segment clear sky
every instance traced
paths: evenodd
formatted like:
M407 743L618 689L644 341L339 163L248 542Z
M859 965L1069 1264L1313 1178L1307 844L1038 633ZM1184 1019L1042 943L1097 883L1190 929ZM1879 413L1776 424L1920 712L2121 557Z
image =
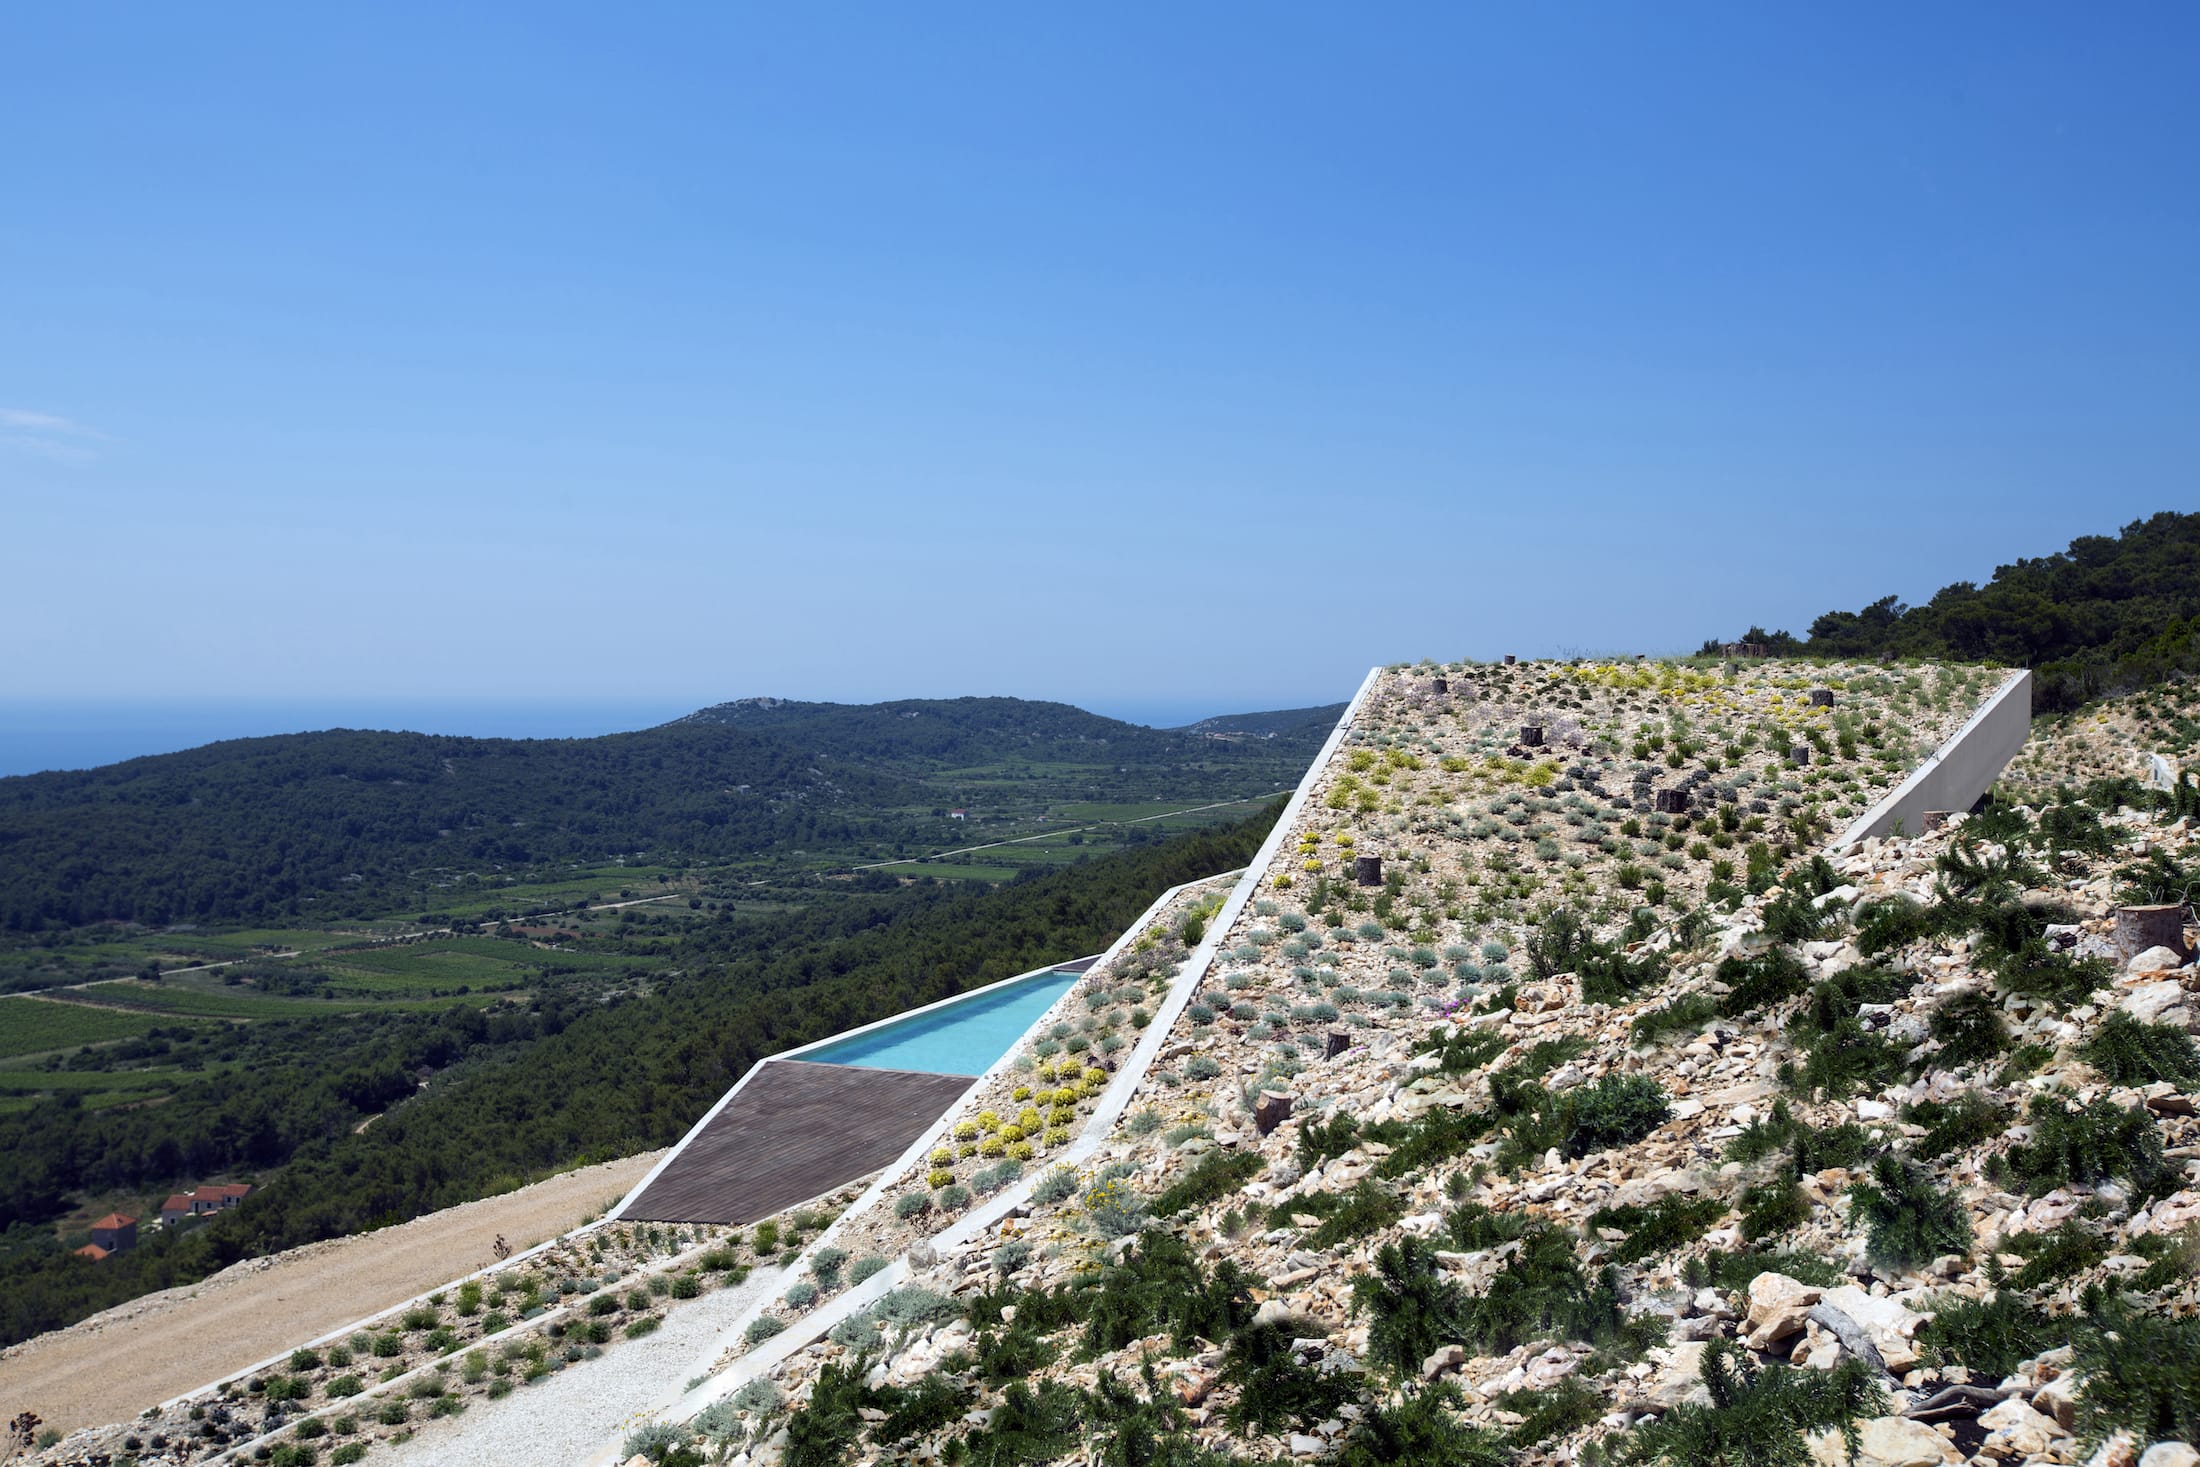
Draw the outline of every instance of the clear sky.
M550 5L15 5L0 26L0 687L20 697L622 697L681 706L752 693L848 699L977 693L1253 707L1344 698L1369 663L1420 656L1667 649L1965 577L2200 496L2200 11L2187 4L1179 6Z

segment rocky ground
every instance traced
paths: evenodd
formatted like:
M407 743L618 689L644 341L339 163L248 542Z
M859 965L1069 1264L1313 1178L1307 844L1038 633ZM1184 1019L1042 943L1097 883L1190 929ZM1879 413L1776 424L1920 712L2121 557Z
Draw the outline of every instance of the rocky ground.
M2172 683L2128 697L2108 700L2043 723L2031 744L2012 763L2004 782L2015 796L2035 801L2051 798L2059 785L2079 789L2101 778L2148 779L2151 756L2160 756L2174 773L2184 771L2200 748L2200 684Z
M1000 1227L931 1263L856 1324L802 1349L690 1429L634 1444L662 1462L690 1450L745 1464L924 1458L1033 1461L1152 1447L1151 1459L1526 1462L1855 1460L1868 1466L2189 1462L2200 1411L2200 1211L2196 971L2187 951L2119 946L2114 910L2148 874L2200 863L2191 823L2087 806L2001 807L1933 834L1817 857L1807 838L1880 785L1805 786L1753 831L1712 769L1665 812L1682 848L1718 830L1743 848L1742 870L1668 882L1662 905L1616 878L1635 850L1532 866L1532 890L1489 895L1490 818L1522 764L1639 820L1630 728L1589 692L1578 731L1535 709L1567 755L1446 753L1513 725L1530 687L1571 686L1573 668L1481 672L1472 699L1432 691L1430 669L1392 671L1331 768L1106 1149L1076 1175L1051 1171ZM1986 675L1892 670L1848 677L1815 671L1840 711L1922 743L1994 685ZM1621 670L1708 727L1806 726L1760 669L1749 713L1735 688L1690 687L1679 669ZM1372 846L1385 857L1380 887L1339 879Z

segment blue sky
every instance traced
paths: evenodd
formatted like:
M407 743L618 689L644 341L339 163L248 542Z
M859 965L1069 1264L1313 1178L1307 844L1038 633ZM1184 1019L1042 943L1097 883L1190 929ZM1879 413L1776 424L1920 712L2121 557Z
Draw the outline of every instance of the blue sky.
M1704 637L1937 586L2194 499L2200 435L2200 94L2191 85L2200 14L2179 5L1808 6L1752 3L1466 7L96 6L17 8L0 59L0 607L9 693L29 697L718 699L756 692L849 699L978 692L1240 708L1343 698L1369 663L1408 657L1691 648Z

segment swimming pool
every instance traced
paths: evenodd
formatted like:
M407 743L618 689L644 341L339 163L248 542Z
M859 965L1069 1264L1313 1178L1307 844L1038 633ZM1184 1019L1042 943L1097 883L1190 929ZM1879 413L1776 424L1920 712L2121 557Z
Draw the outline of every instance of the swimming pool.
M1081 976L1076 972L1053 970L1003 984L852 1037L787 1057L808 1062L972 1076L981 1075L1003 1056L1028 1029Z

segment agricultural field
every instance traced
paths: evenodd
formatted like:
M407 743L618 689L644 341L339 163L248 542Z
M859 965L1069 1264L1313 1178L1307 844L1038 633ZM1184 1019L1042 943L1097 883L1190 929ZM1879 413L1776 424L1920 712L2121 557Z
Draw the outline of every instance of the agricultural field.
M86 1004L26 998L0 999L0 1059L63 1050L137 1037L161 1023L157 1017L118 1011Z
M440 1001L340 1001L272 995L249 989L200 988L172 981L149 983L131 978L100 983L72 992L88 1003L157 1014L249 1020L331 1018L368 1008L393 1011L441 1008L464 999Z
M120 1070L57 1070L0 1068L0 1116L30 1110L47 1097L72 1094L84 1110L95 1111L160 1099L172 1093L177 1086L204 1080L234 1067L215 1063L188 1069L172 1065Z

